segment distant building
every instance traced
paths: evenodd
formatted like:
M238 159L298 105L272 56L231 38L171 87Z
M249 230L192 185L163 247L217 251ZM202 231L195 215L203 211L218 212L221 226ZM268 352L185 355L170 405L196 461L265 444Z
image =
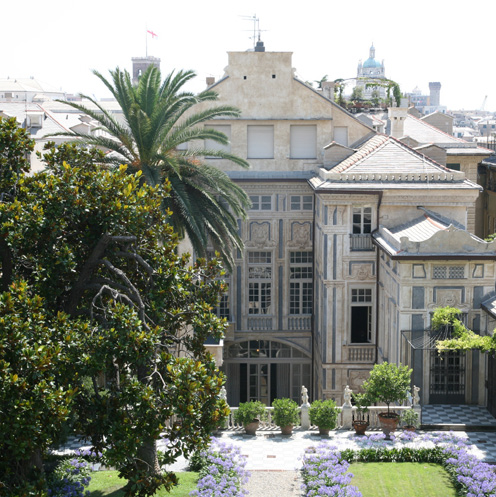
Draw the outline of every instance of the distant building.
M0 102L7 102L11 103L20 102L42 102L47 100L60 99L64 99L66 94L61 90L31 77L32 78L0 78Z
M384 61L380 62L375 59L375 48L373 44L370 48L369 57L365 62L359 62L357 70L357 81L356 86L362 88L363 98L368 100L376 96L379 98L385 98L386 94L386 89L382 86L386 78Z
M441 82L429 82L429 88L430 92L429 95L423 95L417 86L411 93L406 93L406 97L408 98L411 105L412 105L424 115L427 115L436 112L446 113L447 109L446 106L441 106L440 102Z
M147 56L143 57L132 57L132 71L133 83L136 84L140 77L146 70L150 66L152 65L160 69L160 59L152 56Z

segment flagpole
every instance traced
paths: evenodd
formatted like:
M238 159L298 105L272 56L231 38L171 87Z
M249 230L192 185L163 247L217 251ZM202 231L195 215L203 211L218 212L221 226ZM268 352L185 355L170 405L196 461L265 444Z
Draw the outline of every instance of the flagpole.
M148 56L147 52L147 48L148 32L147 28L146 26L145 39L145 54L146 58Z

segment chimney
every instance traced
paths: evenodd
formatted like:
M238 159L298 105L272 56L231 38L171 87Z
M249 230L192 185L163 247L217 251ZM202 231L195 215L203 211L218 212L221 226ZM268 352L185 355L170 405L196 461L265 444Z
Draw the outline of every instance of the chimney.
M257 52L265 52L265 48L263 42L260 40L258 40L255 47L254 51Z
M406 118L408 114L408 107L389 107L388 110L388 117L390 121L390 134L395 138L400 138L404 136L404 123Z
M334 91L335 83L332 81L323 81L321 85L322 87L322 94L327 98L332 101L334 101Z
M215 82L215 78L211 76L207 77L206 78L206 83L207 87L208 87L212 86Z

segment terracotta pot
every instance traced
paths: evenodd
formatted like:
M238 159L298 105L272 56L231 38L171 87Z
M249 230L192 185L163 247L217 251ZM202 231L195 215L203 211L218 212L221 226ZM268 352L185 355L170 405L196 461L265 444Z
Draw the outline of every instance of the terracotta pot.
M357 421L353 421L353 426L357 435L361 436L365 435L365 433L369 425L370 424L366 421L362 420L355 420Z
M329 436L330 429L326 429L322 428L319 427L319 434L323 436Z
M398 425L399 419L399 415L391 412L388 416L388 413L379 413L378 416L379 421L384 434L386 435L386 440L391 440L390 434L396 430Z
M416 431L416 427L411 425L406 425L402 427L404 431L416 432L414 431Z
M281 431L283 435L292 435L293 425L286 425L288 426L281 427Z
M259 427L260 422L258 419L254 419L254 420L246 425L244 425L245 431L246 434L251 435L256 435L256 432Z

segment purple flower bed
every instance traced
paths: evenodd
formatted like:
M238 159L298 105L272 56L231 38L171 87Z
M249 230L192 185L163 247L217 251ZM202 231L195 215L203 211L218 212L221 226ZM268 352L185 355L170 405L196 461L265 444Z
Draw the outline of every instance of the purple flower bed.
M475 455L468 451L473 447L464 440L451 432L445 432L421 435L410 432L405 432L386 442L384 434L374 434L368 437L360 438L358 450L346 451L348 456L351 451L353 460L360 460L360 452L369 452L374 449L380 451L384 454L389 451L397 458L400 453L398 449L405 447L426 453L426 448L434 451L437 446L442 448L441 456L442 463L458 485L461 494L470 497L488 497L496 495L496 474L492 466L479 460ZM349 463L342 458L342 454L336 447L326 443L322 443L317 446L307 449L303 458L303 474L305 497L329 496L334 497L358 497L362 495L356 487L350 485L353 475L348 473Z
M249 474L245 468L246 464L245 458L241 456L240 448L231 445L213 438L209 449L201 455L206 458L206 464L200 472L200 478L198 482L198 488L190 493L191 496L202 497L235 497L247 495L247 491L241 487L248 481Z
M321 443L316 447L312 447L306 450L303 459L303 487L306 497L335 496L338 497L361 497L362 495L356 487L350 485L353 474L347 472L349 467L349 463L341 458L341 454L336 447L325 443Z

